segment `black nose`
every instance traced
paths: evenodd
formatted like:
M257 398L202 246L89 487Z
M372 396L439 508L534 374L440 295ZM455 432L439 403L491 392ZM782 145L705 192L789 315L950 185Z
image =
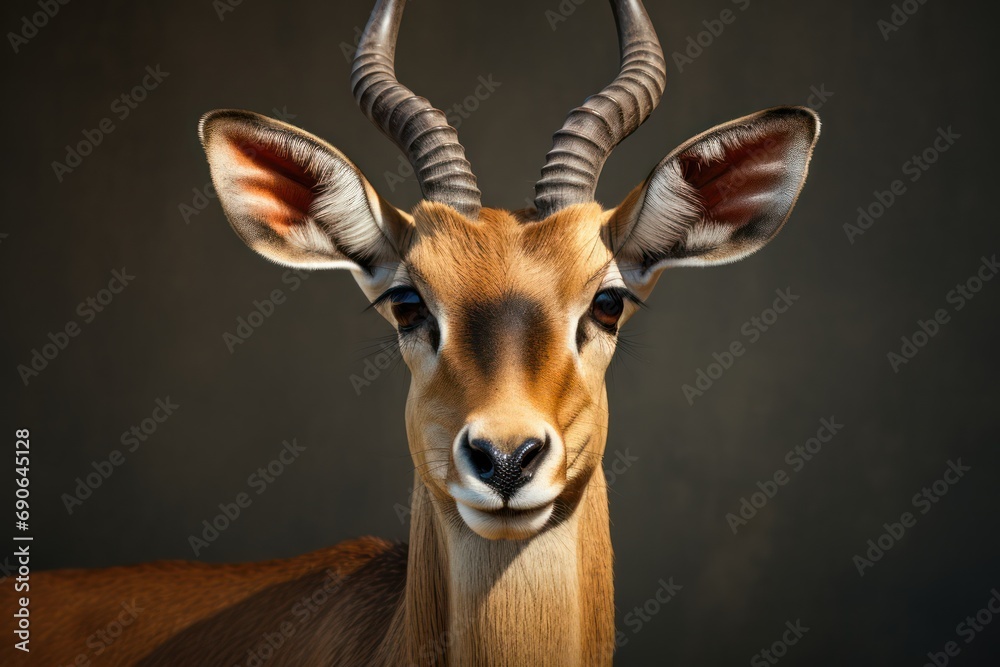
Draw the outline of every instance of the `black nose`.
M506 502L519 488L529 481L542 460L547 449L546 441L536 438L528 438L509 454L497 448L491 441L484 439L465 440L464 447L473 469L482 481L497 491Z

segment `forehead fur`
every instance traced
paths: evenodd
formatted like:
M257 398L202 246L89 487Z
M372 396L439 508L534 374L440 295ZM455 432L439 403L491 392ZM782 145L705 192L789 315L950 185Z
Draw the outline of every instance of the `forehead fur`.
M610 214L594 203L575 205L539 222L526 222L514 213L497 209L482 209L479 222L471 222L447 206L423 201L413 212L414 228L406 256L407 264L417 281L425 283L439 300L460 302L518 294L561 299L576 299L588 280L600 271L612 257L602 238L602 232Z
M590 401L573 358L577 311L584 309L600 286L598 280L612 256L602 233L610 215L595 203L576 205L538 222L525 221L514 212L484 208L477 223L469 221L445 205L422 202L413 212L413 229L404 262L414 282L435 304L447 321L447 334L434 378L423 388L421 396L435 405L438 417L446 413L460 419L497 401L509 406L526 402L546 415L561 431Z

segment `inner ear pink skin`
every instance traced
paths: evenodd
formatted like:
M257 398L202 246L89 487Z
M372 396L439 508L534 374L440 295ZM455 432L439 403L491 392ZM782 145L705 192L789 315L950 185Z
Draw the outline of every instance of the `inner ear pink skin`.
M329 598L273 652L283 665L611 665L617 641L608 485L603 464L609 421L606 375L624 324L667 266L720 264L741 259L766 244L783 225L801 188L819 127L818 117L805 108L778 107L718 125L671 152L617 209L604 209L594 198L599 176L612 150L647 119L665 90L667 62L641 0L610 0L619 34L620 71L611 84L573 109L555 136L535 189L534 206L519 214L483 206L477 181L448 116L397 81L393 58L405 0L378 0L358 41L350 88L363 113L405 153L424 198L407 214L387 204L346 155L313 134L252 112L224 108L205 114L199 127L219 201L237 235L262 256L295 269L348 268L369 299L392 323L411 378L404 419L413 467L409 546L365 538L286 561L238 565L174 563L116 568L99 572L41 573L32 600L39 662L53 664L80 651L80 632L117 613L123 599L136 599L153 610L108 649L111 664L174 665L245 664L248 647L271 635L303 600ZM335 428L325 448L369 446ZM345 470L346 459L328 470L330 481L364 475L364 469ZM243 416L260 423L284 419L279 409ZM332 518L357 508L321 506L316 511ZM382 492L380 479L366 485Z
M282 236L292 227L304 224L314 201L318 180L298 164L277 154L262 143L251 144L246 140L241 140L234 148L233 152L242 187L249 198L267 202L268 206L261 206L259 212L262 221Z

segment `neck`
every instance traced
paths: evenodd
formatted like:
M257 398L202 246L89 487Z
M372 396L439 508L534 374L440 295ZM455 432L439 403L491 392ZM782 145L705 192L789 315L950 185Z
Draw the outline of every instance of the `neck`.
M447 508L439 507L418 477L415 483L405 600L395 619L391 642L408 654L404 662L417 665L610 664L614 645L614 620L612 564L606 485L603 472L598 468L583 490L578 504L566 520L526 541L486 540L476 535L455 517L448 519Z

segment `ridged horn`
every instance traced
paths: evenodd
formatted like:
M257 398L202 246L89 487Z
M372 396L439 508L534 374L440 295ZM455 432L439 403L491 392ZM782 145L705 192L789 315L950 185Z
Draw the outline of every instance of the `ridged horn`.
M451 206L470 219L478 219L481 206L481 193L455 129L448 124L445 114L398 82L394 68L395 48L405 0L377 0L358 46L352 66L351 83L356 101L364 114L405 153L414 170L424 198Z
M535 207L542 219L572 204L593 201L599 176L605 162L615 147L642 124L657 105L665 88L666 64L654 28L640 0L611 0L618 32L621 58L620 73L607 87L570 112L563 126L554 134L552 147L535 188Z

